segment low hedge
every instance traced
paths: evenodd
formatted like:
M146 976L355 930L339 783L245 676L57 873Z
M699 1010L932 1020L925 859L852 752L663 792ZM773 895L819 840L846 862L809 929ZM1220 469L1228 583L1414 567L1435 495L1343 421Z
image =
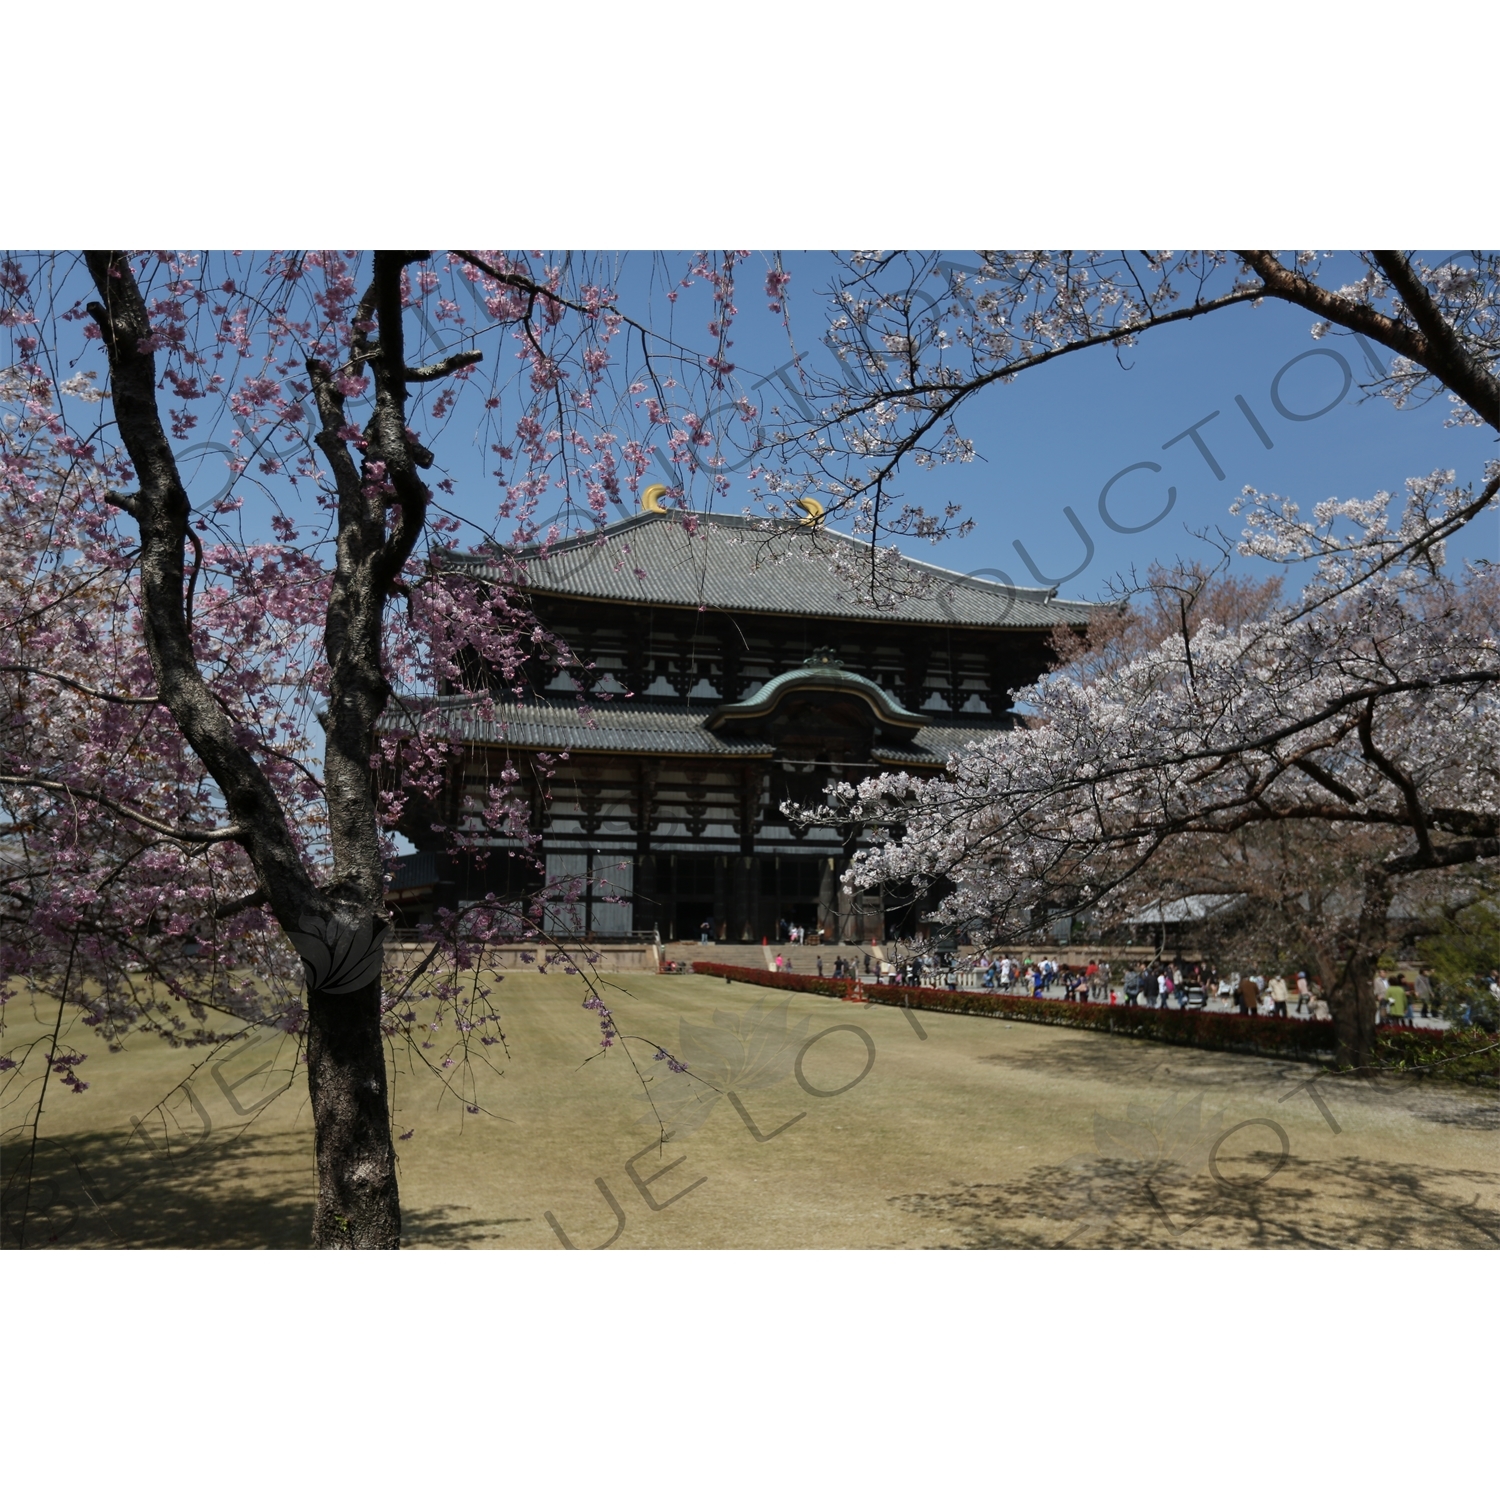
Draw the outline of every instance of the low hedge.
M1201 1011L1154 1009L997 994L985 991L947 991L882 985L866 995L878 1003L918 1006L961 1014L995 1016L1013 1020L1091 1030L1178 1045L1313 1060L1332 1054L1336 1045L1332 1021L1298 1020Z
M756 984L766 987L818 994L827 997L841 999L853 999L856 981L833 979L731 965L707 961L694 961L691 966L694 973L721 977L738 982Z
M1335 1052L1334 1023L1329 1021L1103 1005L1010 995L986 990L949 990L891 985L864 985L860 979L839 980L700 961L692 963L693 972L765 987L818 994L826 997L1099 1031L1169 1044L1324 1062ZM1376 1060L1382 1069L1448 1078L1493 1087L1500 1086L1500 1047L1480 1053L1500 1039L1474 1028L1442 1032L1382 1026L1377 1031Z

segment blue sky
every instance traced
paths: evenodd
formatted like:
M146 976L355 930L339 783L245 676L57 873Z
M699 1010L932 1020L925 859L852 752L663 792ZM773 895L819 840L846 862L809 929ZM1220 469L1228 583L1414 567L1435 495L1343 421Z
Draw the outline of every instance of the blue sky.
M1485 459L1496 454L1495 435L1486 428L1445 428L1446 399L1403 411L1359 388L1373 377L1365 351L1347 335L1311 339L1312 315L1280 303L1233 308L1146 334L1131 351L1100 349L1067 357L984 393L965 409L959 424L977 448L972 464L906 472L901 490L931 510L955 500L977 524L968 538L906 549L957 571L997 570L1021 585L1063 578L1062 595L1095 598L1123 570L1206 550L1190 533L1219 525L1238 533L1227 507L1245 484L1290 496L1307 509L1329 496L1366 498L1382 488L1399 493L1406 478L1452 467L1461 481L1477 481ZM768 315L760 288L767 262L757 254L742 268L732 357L747 388L785 364L790 352L779 318ZM824 292L836 270L832 255L784 253L795 341L812 369L831 375L837 366L821 342L828 326ZM448 428L439 457L458 481L457 509L478 519L491 513L496 491L480 444L467 459L458 427ZM672 313L675 336L708 349L703 303L688 296L668 310L658 281L646 315L658 327L662 312ZM1117 480L1107 500L1111 518L1124 527L1142 525L1161 512L1173 487L1177 500L1161 522L1133 534L1111 530L1100 517L1100 492L1113 475L1142 463L1160 464L1160 472L1138 468ZM1492 515L1475 524L1450 549L1451 557L1496 555L1496 523ZM648 257L629 257L621 283L627 310L646 308ZM740 476L719 508L737 511L751 502L750 486ZM1087 551L1065 510L1070 508L1094 545L1093 557L1080 573ZM1186 431L1218 412L1197 430L1222 478ZM1330 408L1311 420L1290 420L1273 402L1272 386L1285 412L1304 415ZM1347 364L1353 383L1335 405L1345 377L1335 353ZM1256 431L1235 398L1242 398L1272 447ZM1342 280L1337 262L1324 275L1332 287Z
M1383 398L1362 396L1360 382L1372 379L1364 353L1352 338L1333 335L1313 341L1311 315L1279 303L1234 308L1148 333L1129 351L1095 350L1066 357L982 394L963 412L960 427L977 445L971 464L907 473L904 492L930 509L955 500L977 524L969 537L915 552L956 570L998 569L1021 585L1037 582L1015 545L1019 542L1044 578L1062 578L1082 565L1087 550L1063 510L1070 507L1095 544L1091 563L1059 588L1064 595L1095 598L1120 570L1205 550L1189 533L1217 525L1238 531L1227 507L1245 484L1290 496L1305 509L1331 495L1368 497L1381 488L1399 492L1406 478L1444 467L1473 482L1497 447L1489 429L1446 429L1447 401L1400 412ZM826 316L812 294L828 282L830 256L786 256L793 278L794 331L815 365L833 372L833 360L818 344ZM1111 477L1142 461L1161 464L1161 473L1139 469L1119 479L1108 495L1109 514L1122 526L1142 525L1165 508L1169 486L1176 489L1176 503L1160 523L1135 535L1111 531L1100 518L1099 494ZM754 329L736 347L742 370L760 360L768 374L784 345ZM1492 515L1476 525L1449 551L1452 556L1495 556L1496 526ZM1343 400L1315 420L1291 421L1276 411L1270 388L1283 368L1276 393L1286 411L1308 415L1330 405L1345 380L1332 352L1345 358L1354 380ZM1185 430L1217 411L1198 433L1225 477L1219 478ZM1268 450L1235 401L1242 397L1274 446Z
M1149 332L1129 351L1101 349L1066 357L983 393L962 411L960 427L976 446L974 462L932 470L908 469L898 489L930 511L956 501L976 524L967 539L907 546L913 554L964 572L990 570L1024 586L1058 578L1063 596L1099 598L1122 571L1207 550L1190 533L1219 526L1237 532L1227 507L1245 484L1289 496L1307 509L1329 496L1366 498L1382 488L1399 493L1406 478L1449 467L1472 483L1496 451L1495 434L1484 428L1445 428L1446 399L1404 411L1359 389L1372 375L1366 352L1348 335L1313 341L1309 313L1271 301ZM651 326L709 353L708 303L700 286L670 306L664 296L687 257L638 254L620 258L621 306ZM431 437L440 468L456 481L453 509L482 526L493 526L499 497L487 435L476 424L472 400ZM750 387L785 364L791 353L780 317L768 313L761 286L769 259L756 253L740 270L733 357L742 387ZM832 255L786 252L793 336L810 369L831 376L837 367L822 342L828 323L826 291L837 269ZM1450 548L1451 558L1497 555L1496 519L1492 514L1473 524ZM199 505L218 487L222 454L206 451L188 478ZM246 534L269 539L269 513L250 478L242 520ZM1112 477L1143 463L1116 480L1107 501L1111 518L1121 527L1143 526L1164 509L1171 488L1176 502L1160 522L1136 533L1113 530L1100 518L1100 492ZM742 474L715 507L738 512L754 498ZM1330 286L1353 274L1353 258L1324 270ZM195 441L222 436L223 415L193 434ZM507 356L489 337L486 373ZM1285 412L1323 415L1296 421L1277 410L1272 387ZM1259 435L1235 398L1241 398L1265 435ZM1341 401L1343 370L1338 355L1353 378ZM1186 432L1194 425L1213 462ZM1068 510L1089 537L1082 541Z
M932 502L957 499L977 524L968 540L935 547L934 559L966 572L982 566L1002 569L1019 584L1036 582L1016 547L1018 541L1044 576L1057 579L1082 565L1087 551L1063 511L1069 506L1096 544L1092 563L1059 592L1096 598L1110 576L1124 569L1205 550L1189 533L1218 525L1236 530L1227 507L1245 484L1290 496L1307 509L1331 495L1368 497L1381 488L1400 492L1406 477L1453 467L1461 480L1476 480L1496 445L1489 429L1444 429L1447 401L1401 412L1382 398L1362 398L1358 382L1371 378L1358 345L1349 338L1310 339L1311 316L1280 304L1232 309L1147 334L1117 359L1109 349L1072 355L982 395L963 419L980 455L972 464L922 477L909 488ZM1161 522L1137 534L1114 533L1100 519L1099 494L1111 477L1142 461L1161 464L1161 473L1140 469L1119 478L1108 497L1109 514L1121 525L1143 525L1165 508L1169 486L1176 489L1176 503ZM1344 400L1316 420L1289 421L1272 405L1271 383L1289 362L1314 349L1282 376L1276 392L1287 411L1310 414L1328 405L1343 385L1343 373L1326 351L1342 354L1355 380ZM1493 516L1466 535L1454 554L1495 556ZM1186 430L1217 411L1197 432L1225 477L1217 476ZM1268 450L1234 399L1242 397L1274 446Z

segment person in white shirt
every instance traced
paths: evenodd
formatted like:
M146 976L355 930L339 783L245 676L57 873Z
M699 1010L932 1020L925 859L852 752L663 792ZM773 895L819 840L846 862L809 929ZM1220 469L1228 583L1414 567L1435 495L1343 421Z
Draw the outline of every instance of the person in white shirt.
M1273 1014L1283 1018L1287 1017L1288 988L1284 977L1277 973L1270 980L1268 989Z

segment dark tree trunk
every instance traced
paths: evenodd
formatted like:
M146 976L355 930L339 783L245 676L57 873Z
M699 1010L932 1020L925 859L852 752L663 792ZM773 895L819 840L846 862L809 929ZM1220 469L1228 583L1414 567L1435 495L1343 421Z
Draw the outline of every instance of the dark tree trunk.
M349 995L310 995L307 1052L318 1174L318 1192L313 1229L313 1246L320 1249L398 1249L401 1225L394 1150L391 1139L385 1053L379 1021L381 990L379 980Z
M219 786L235 824L223 833L245 847L275 917L308 966L309 1012L307 1051L319 1184L312 1243L319 1248L400 1248L400 1216L380 1015L380 978L364 981L366 960L378 966L384 907L379 815L370 768L378 721L391 692L382 668L384 610L423 528L431 493L416 472L434 461L406 427L408 382L440 379L479 360L478 351L461 352L434 366L409 369L404 356L402 278L405 265L425 259L427 252L375 252L374 278L362 301L351 357L340 369L373 374L376 396L357 459L351 450L344 396L329 364L312 357L305 363L322 423L315 439L328 461L338 498L338 542L323 639L330 670L324 759L333 879L321 887L308 870L275 792L242 735L208 687L195 656L184 573L185 547L201 551L190 527L191 505L157 409L157 379L148 309L125 252L102 251L86 256L100 300L89 304L109 353L115 415L141 485L137 494L109 497L140 524L145 640L162 701Z
M1377 1017L1374 983L1375 972L1386 941L1390 898L1390 882L1383 870L1367 873L1363 900L1350 954L1341 982L1329 998L1335 1026L1336 1064L1339 1068L1365 1069L1373 1062Z
M1377 1014L1373 983L1376 958L1361 952L1352 958L1345 972L1343 982L1333 993L1330 1006L1335 1026L1336 1066L1342 1069L1365 1069L1373 1060Z

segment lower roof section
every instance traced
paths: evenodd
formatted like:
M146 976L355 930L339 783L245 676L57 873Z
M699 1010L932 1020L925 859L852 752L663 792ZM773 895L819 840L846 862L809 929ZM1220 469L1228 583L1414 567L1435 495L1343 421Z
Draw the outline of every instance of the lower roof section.
M1003 721L983 720L972 725L935 725L922 728L909 744L876 745L873 750L874 758L882 764L893 766L944 766L949 758L969 745L982 742L1012 731L1008 723Z
M468 695L461 697L403 701L386 712L381 721L382 731L392 732L408 726L443 733L464 744L542 750L587 750L628 754L723 755L745 758L771 758L775 748L767 741L714 735L704 728L706 713L689 708L665 707L646 708L533 700L512 703Z
M517 749L770 760L777 749L769 740L711 731L705 726L712 713L685 707L642 707L545 701L504 702L474 695L403 701L393 703L380 720L383 733L424 729L476 747L513 747ZM872 757L881 765L939 768L964 745L1009 731L1006 721L983 720L970 725L927 725L907 744L875 744Z

